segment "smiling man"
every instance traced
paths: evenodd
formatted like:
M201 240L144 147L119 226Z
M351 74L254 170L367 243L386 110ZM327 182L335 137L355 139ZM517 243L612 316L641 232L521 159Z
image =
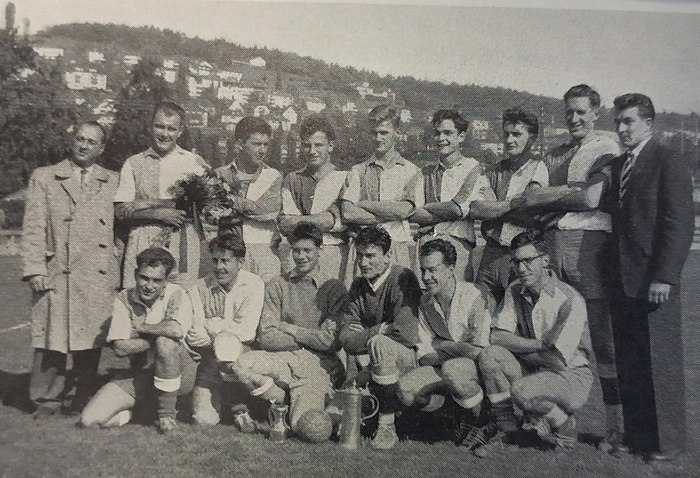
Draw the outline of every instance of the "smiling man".
M165 246L177 260L176 281L189 285L198 278L200 258L200 238L193 224L188 220L184 211L175 208L175 202L169 190L179 179L190 173L201 174L209 167L201 157L181 148L177 143L185 127L185 113L181 106L171 101L164 101L155 107L152 118L151 147L145 151L126 159L121 171L119 188L114 198L116 218L130 228L124 258L122 273L122 287L134 287L133 271L136 267L135 258L140 251L152 246Z
M492 324L491 345L480 354L479 364L494 416L501 432L508 433L517 430L513 404L524 412L522 428L535 431L539 437L563 448L571 448L577 441L577 431L574 413L584 405L590 392L593 379L589 364L590 343L584 299L574 288L558 279L548 268L550 255L544 241L532 232L525 232L516 236L511 243L511 260L518 278L507 289L504 299Z
M458 280L473 280L474 271L470 264L470 252L476 243L473 220L469 215L471 202L475 200L484 200L492 197L490 186L487 179L483 174L481 165L475 159L464 157L461 152L461 147L467 137L468 122L455 110L439 110L433 115L432 122L434 137L439 156L437 163L426 166L422 169L423 181L422 198L416 200L416 209L409 219L420 226L418 237L419 246L429 240L439 238L449 241L457 250L455 273Z
M361 276L354 280L349 291L350 304L344 316L340 333L340 341L344 349L360 366L369 364L371 380L369 384L379 401L379 425L371 446L376 449L389 449L394 447L398 440L395 427L395 415L400 406L396 395L399 378L417 366L415 346L418 342L418 307L421 291L417 278L411 270L399 265L391 265L392 260L391 237L386 230L377 226L370 226L360 231L356 237L357 263ZM363 363L362 356L369 359Z
M77 390L71 405L72 411L79 412L86 403L96 378L101 348L104 343L104 327L108 319L118 280L118 267L114 251L113 222L114 216L113 197L118 185L118 175L95 164L105 147L105 130L99 123L85 122L76 128L70 157L54 165L38 168L33 172L28 186L22 238L23 280L28 282L32 290L31 332L34 357L30 380L30 399L37 408L35 418L52 415L59 410L70 389L67 373L67 358L71 355Z
M176 264L173 255L164 248L147 248L136 257L137 267L134 273L135 287L121 291L115 299L107 339L118 357L130 357L131 369L123 372L99 390L84 409L79 422L84 427L106 427L121 426L129 422L132 415L131 411L136 404L152 397L152 389L156 388L157 414L156 426L159 432L165 434L177 429L176 404L178 395L189 393L192 389L197 366L184 342L185 335L190 328L192 320L192 307L185 291L177 285L169 283L168 278Z
M288 236L300 222L308 222L318 226L323 233L323 245L320 251L319 265L329 277L341 277L347 266L347 247L341 233L344 228L340 216L338 199L348 172L337 170L334 165L330 162L336 139L335 130L324 116L309 116L300 124L301 151L308 165L301 171L289 173L284 179L282 187L282 211L278 218L279 229L284 236Z
M470 206L470 217L482 220L482 230L486 243L475 282L487 286L499 303L512 277L509 249L510 240L528 227L536 224L531 215L524 211L518 201L525 196L548 184L548 172L544 162L533 157L531 151L539 132L539 123L536 116L519 108L514 108L505 111L502 116L502 125L506 158L486 172L492 190L490 199L473 201Z
M192 396L193 421L201 425L213 425L219 423L223 404L234 401L234 422L241 431L248 432L254 431L254 425L234 386L228 383L223 388L223 381L232 382L233 378L229 376L231 366L254 341L262 310L264 297L264 282L256 275L240 268L246 256L246 246L238 235L214 237L209 244L213 269L208 276L197 281L196 285L188 291L193 307L193 325L186 338L187 344L202 357L197 373L197 377Z
M412 242L410 227L408 219L415 209L416 197L420 196L421 176L418 168L400 155L396 149L399 131L400 118L395 109L387 105L379 105L369 112L370 131L374 142L374 151L370 158L352 167L347 176L346 184L341 196L341 214L343 222L355 232L363 227L376 224L389 232L392 251L390 256L393 263L409 267L413 263L410 246ZM359 273L355 265L355 248L351 245L345 278L346 284L351 282Z
M290 406L290 423L292 431L296 433L298 420L309 410L324 410L328 399L344 377L343 367L336 353L340 347L338 340L338 325L347 305L348 298L346 289L338 279L326 276L319 266L319 253L324 233L314 223L300 222L291 232L289 239L295 268L288 273L271 279L266 285L264 305L257 340L260 349L243 354L238 362L232 364L231 371L253 396L282 403L288 399Z
M267 281L280 273L279 245L280 239L276 225L276 220L282 205L281 187L283 178L281 173L265 164L272 133L270 126L264 119L257 117L244 117L236 126L235 132L236 158L231 163L216 170L230 186L234 200L233 214L218 225L219 235L234 234L240 236L246 245L247 253L242 267Z
M617 133L626 152L612 162L610 205L613 230L608 268L613 288L611 305L617 362L619 372L625 427L625 443L651 460L670 460L685 449L686 441L683 346L680 289L681 273L693 239L694 212L690 163L652 138L655 111L651 99L637 92L616 97L614 102Z

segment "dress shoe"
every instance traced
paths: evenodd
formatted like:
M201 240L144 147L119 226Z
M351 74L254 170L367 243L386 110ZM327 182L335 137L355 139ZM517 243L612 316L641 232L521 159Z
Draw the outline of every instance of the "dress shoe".
M647 463L654 462L669 462L674 460L678 458L681 454L682 450L678 449L674 449L661 452L649 452L645 454L644 458Z

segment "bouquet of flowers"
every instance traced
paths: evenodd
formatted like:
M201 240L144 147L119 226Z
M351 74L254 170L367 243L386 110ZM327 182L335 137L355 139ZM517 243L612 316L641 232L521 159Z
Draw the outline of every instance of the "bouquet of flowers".
M205 213L213 218L219 219L232 213L232 203L230 195L230 186L218 175L212 170L208 170L203 174L190 173L181 177L169 190L175 201L175 207L186 212L188 218L192 219L196 229L202 233L202 225L200 221L200 214Z

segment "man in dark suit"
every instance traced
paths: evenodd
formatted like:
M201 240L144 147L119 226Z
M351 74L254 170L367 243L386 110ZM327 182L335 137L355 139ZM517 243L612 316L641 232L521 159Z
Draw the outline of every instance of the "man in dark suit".
M612 315L625 427L625 443L634 451L642 453L647 460L670 460L684 450L686 439L680 291L680 276L693 238L694 220L691 175L688 163L651 137L655 112L651 100L642 94L632 93L617 97L614 102L617 133L626 152L613 160L611 171L610 211L612 215L613 235L611 243Z

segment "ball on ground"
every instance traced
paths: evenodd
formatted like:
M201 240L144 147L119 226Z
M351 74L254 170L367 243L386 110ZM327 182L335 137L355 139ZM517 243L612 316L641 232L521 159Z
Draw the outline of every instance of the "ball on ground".
M329 414L323 410L317 409L306 411L300 418L296 425L296 432L299 437L304 440L313 443L320 443L329 439L331 435L333 428L332 420Z

